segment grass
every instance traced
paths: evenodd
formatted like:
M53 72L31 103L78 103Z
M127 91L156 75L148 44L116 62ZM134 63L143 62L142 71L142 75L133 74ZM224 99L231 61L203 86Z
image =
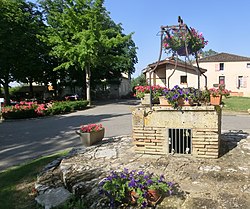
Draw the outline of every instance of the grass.
M36 203L34 199L36 194L35 195L34 187L36 180L37 175L39 174L44 167L46 165L52 161L66 154L69 151L63 151L53 155L42 157L22 165L15 167L11 168L0 173L0 209L31 209L41 208Z
M239 112L247 112L248 109L250 109L250 97L231 97L227 98L224 98L223 100L224 106L223 110Z

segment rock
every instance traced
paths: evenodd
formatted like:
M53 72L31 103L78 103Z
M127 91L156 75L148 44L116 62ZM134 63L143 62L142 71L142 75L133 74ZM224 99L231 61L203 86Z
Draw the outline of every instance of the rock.
M217 172L221 170L222 169L218 166L203 166L198 169L206 172L212 171L216 171Z
M55 207L63 203L69 199L72 195L69 191L62 187L59 187L54 189L54 188L47 190L44 194L38 195L35 199L38 203L45 207L45 209L49 209L53 207Z
M206 159L196 158L190 155L177 155L173 156L151 155L135 154L131 137L124 136L105 139L97 146L93 146L83 149L79 148L72 150L69 155L50 164L45 171L38 176L36 186L39 196L36 198L37 202L49 208L66 200L72 193L83 199L87 208L94 209L106 209L110 208L109 203L106 197L99 195L99 191L98 186L99 182L109 174L111 170L122 170L127 167L130 170L142 170L146 172L153 172L158 175L164 174L166 180L176 183L176 190L173 196L165 197L156 208L161 209L176 209L210 208L219 209L225 208L229 209L240 208L246 209L250 204L249 196L250 190L250 178L249 180L250 167L249 142L249 138L247 134L240 132L235 132L231 131L227 133L223 133L221 144L228 148L219 159ZM63 200L57 200L57 189L62 192L67 191ZM58 195L63 197L65 195Z
M118 157L117 156L117 153L115 149L100 148L102 149L98 149L95 154L95 158L105 158L109 159Z

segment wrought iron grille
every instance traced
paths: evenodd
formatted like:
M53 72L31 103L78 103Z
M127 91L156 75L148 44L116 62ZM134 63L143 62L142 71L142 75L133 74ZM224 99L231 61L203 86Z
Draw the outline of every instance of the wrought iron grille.
M167 133L169 141L169 153L176 154L174 153L181 154L192 154L192 134L191 129L167 129Z

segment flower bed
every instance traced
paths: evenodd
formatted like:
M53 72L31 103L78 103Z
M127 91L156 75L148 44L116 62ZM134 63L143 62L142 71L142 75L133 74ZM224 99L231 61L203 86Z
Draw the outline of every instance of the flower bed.
M41 117L47 115L51 115L62 114L70 112L77 110L81 110L85 108L88 104L88 101L76 101L58 102L42 104L38 104L37 102L29 102L21 101L20 103L13 106L7 106L2 108L2 117L5 119L15 119L30 118Z

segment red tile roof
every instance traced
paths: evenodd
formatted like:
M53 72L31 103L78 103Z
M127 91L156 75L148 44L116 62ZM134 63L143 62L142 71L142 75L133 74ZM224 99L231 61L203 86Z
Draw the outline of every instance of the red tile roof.
M190 70L197 71L194 69L198 68L194 65L191 65L187 62L186 64L184 61L180 60L178 60L177 65L177 67L182 67ZM164 59L166 60L161 60L158 67L163 66L167 64L169 64L175 66L176 62L174 59ZM149 63L148 67L143 70L144 73L148 71L153 69L157 63L158 62L155 62L150 64ZM207 70L203 68L200 68L200 71L203 73L205 73Z
M199 62L203 63L204 62L234 62L249 61L250 63L250 57L239 56L237 55L226 53L218 53L218 54L206 57L199 59Z

